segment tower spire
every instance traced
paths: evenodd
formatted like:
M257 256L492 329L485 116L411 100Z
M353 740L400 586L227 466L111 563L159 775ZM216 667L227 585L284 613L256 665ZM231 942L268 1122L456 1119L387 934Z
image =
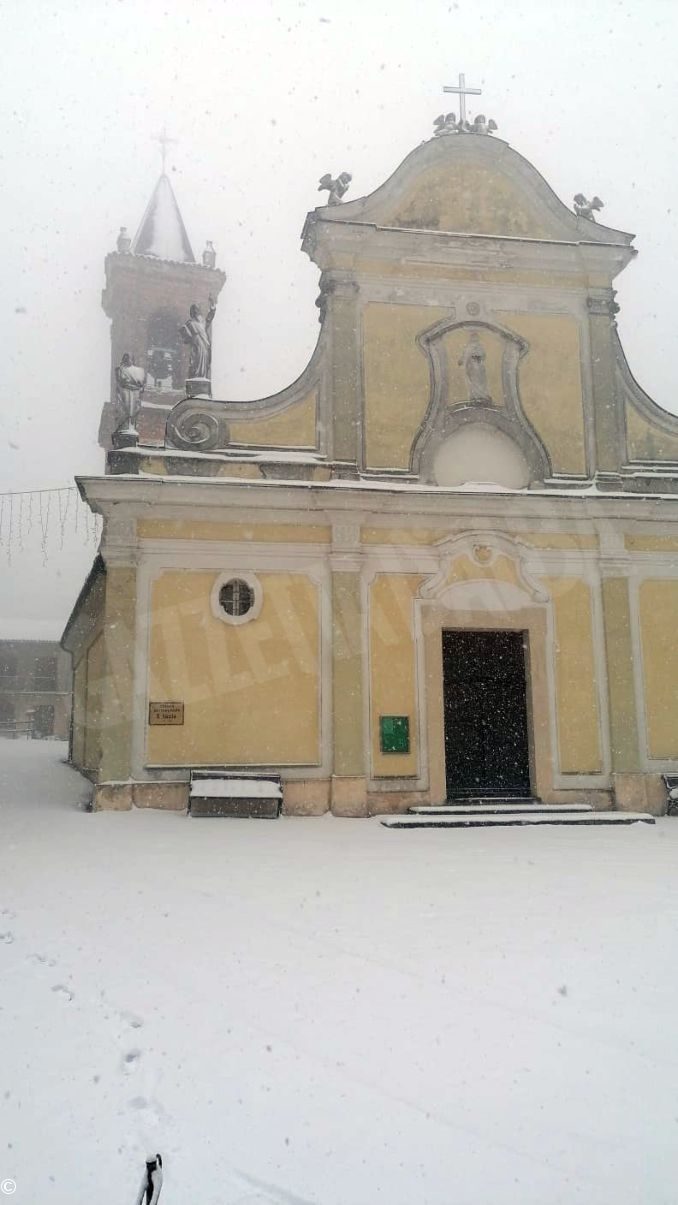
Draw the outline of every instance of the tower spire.
M151 197L131 247L132 254L152 256L161 259L184 263L196 263L195 258L169 177L163 172L160 176Z

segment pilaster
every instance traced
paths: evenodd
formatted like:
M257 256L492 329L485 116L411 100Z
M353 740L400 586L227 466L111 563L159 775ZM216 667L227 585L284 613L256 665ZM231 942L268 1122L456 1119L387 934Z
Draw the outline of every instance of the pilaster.
M339 466L340 476L342 466L352 476L356 475L360 458L361 428L360 308L358 287L355 282L329 280L326 286L329 301L327 322L331 323L330 356L330 396L332 400L331 420L332 428L331 457Z
M622 461L623 436L621 403L617 397L615 375L615 362L612 337L614 316L619 307L615 304L613 289L601 289L591 290L588 300L592 377L593 410L596 460L595 469L603 473L619 473Z
M333 544L330 559L332 574L332 614L333 770L331 784L331 810L336 816L367 816L367 802L363 716L363 624L360 564L360 527L346 524L333 526Z
M637 808L641 810L645 804L644 776L640 772L640 756L638 732L638 719L634 683L631 616L628 578L620 576L611 576L615 568L610 564L602 581L602 595L609 698L611 766L617 806L625 810Z

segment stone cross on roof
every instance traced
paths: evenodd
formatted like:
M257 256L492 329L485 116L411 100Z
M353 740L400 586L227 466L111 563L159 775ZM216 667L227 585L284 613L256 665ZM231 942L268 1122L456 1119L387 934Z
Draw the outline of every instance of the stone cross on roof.
M466 109L466 95L482 95L482 90L478 88L467 88L465 85L465 74L459 73L459 86L444 86L442 90L446 93L451 93L458 94L460 98L460 124L463 125L467 118Z
M176 144L177 140L169 137L164 125L162 131L158 134L151 137L160 144L162 165L162 173L165 174L167 150L167 147L171 144Z

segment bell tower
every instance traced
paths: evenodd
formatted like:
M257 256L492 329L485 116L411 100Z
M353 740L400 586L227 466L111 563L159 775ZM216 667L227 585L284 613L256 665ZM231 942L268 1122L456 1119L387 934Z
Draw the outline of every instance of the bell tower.
M210 295L217 299L227 275L216 267L216 254L211 242L207 242L200 264L196 261L171 183L166 173L163 154L163 168L134 238L128 236L126 227L121 227L115 249L105 257L106 284L102 294L102 308L111 321L111 363L109 400L103 406L99 431L99 444L108 451L112 446L112 436L119 420L116 398L116 369L126 352L133 363L146 371L147 377L137 421L140 440L144 443L163 443L167 414L185 394L189 350L182 342L180 328L187 318L193 302L206 308Z

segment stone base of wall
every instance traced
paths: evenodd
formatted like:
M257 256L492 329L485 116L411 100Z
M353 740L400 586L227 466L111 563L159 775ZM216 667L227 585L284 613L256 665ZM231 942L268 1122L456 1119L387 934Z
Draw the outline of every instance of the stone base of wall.
M145 808L154 808L177 811L186 810L188 805L188 783L158 782L145 783L101 783L94 786L92 811L115 810L130 810L134 807Z
M315 816L325 814L330 808L330 779L310 779L309 780L283 781L283 813L287 815L308 816Z
M95 784L92 802L92 808L94 812L106 810L131 810L133 806L133 784L108 783Z
M368 795L368 815L373 816L392 814L404 814L410 806L424 806L430 804L429 793L420 791L371 791Z
M155 783L135 783L133 790L133 797L134 805L139 808L154 808L177 811L187 810L189 799L189 782L157 782Z
M624 773L613 775L615 806L618 811L634 811L647 812L655 816L665 815L667 810L667 792L661 776L654 774Z
M554 790L550 792L547 799L541 801L551 806L570 803L589 804L594 810L609 811L614 809L614 796L612 790L580 789L571 790Z
M343 817L364 817L369 814L366 781L365 777L339 776L333 776L331 780L331 810L333 815Z

